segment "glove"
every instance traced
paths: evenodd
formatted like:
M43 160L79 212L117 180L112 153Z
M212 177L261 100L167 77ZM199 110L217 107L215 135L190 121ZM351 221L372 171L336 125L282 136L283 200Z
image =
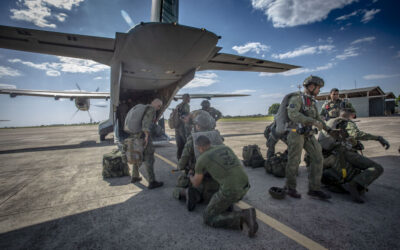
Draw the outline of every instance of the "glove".
M381 144L384 148L385 147L386 150L390 148L390 146L389 142L384 139L384 138L380 136L379 135L378 140Z
M323 124L319 121L314 121L313 126L315 126L320 132L323 128Z
M354 149L358 150L362 150L360 151L364 150L364 145L359 141L357 141L357 143L354 147Z

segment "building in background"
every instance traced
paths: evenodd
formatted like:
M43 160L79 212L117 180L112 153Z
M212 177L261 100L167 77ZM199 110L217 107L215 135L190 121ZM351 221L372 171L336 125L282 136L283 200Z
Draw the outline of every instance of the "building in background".
M345 90L339 90L340 98L345 99L352 103L353 107L356 109L358 117L364 117L377 116L390 115L395 113L395 95L391 92L385 94L379 86L372 87L360 88ZM317 106L320 112L322 106L325 101L329 99L330 92L320 93L316 98L317 100Z

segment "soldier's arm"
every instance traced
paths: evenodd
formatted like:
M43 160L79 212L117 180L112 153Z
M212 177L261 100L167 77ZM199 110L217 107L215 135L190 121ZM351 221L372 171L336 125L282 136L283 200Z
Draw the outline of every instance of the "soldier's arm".
M300 112L302 104L302 102L301 97L297 96L294 96L290 98L289 103L287 109L289 119L295 123L300 123L304 125L309 125L313 123L314 123L315 120L313 118L305 116L305 115Z
M326 113L327 112L325 106L326 108L326 102L324 102L321 108L320 116L325 117Z
M142 119L142 131L146 133L150 133L151 127L155 118L155 113L156 115L155 109L151 107L148 107L145 112Z
M205 162L201 160L203 159L200 156L198 160L196 163L195 169L195 173L193 177L192 175L190 178L190 180L194 187L198 187L201 183L203 179L204 175L206 171L205 166Z
M357 140L378 140L379 137L368 133L366 133L358 129L358 128L354 122L350 121L351 122L348 122L346 129L350 137L352 137L356 139Z
M216 113L215 121L216 119L216 121L220 119L222 116L222 114L219 110L215 109Z
M185 168L188 164L190 160L191 156L194 156L193 141L191 137L190 137L184 146L184 148L180 159L178 163L178 169L182 170L186 169Z
M332 129L328 127L326 123L321 117L321 116L317 114L315 118L316 120L322 123L323 127L324 130L329 132L329 131Z

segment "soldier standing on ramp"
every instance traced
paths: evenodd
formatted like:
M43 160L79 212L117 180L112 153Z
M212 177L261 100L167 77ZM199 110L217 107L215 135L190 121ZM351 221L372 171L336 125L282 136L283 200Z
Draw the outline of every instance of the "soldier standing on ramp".
M201 102L202 110L203 110L208 112L215 121L219 120L222 116L222 113L218 110L212 107L211 106L209 101L208 100L204 100Z
M246 209L239 211L229 211L229 208L235 203L242 199L250 187L247 174L245 172L239 160L231 149L225 145L211 146L210 140L205 136L199 136L195 141L195 143L200 155L196 163L194 176L189 177L193 187L197 187L202 183L205 173L209 173L214 180L219 184L220 188L212 197L204 212L203 217L205 224L213 227L235 229L239 230L243 228L243 224L246 224L249 229L248 233L249 237L254 237L258 229L258 225L256 219L256 212L254 208ZM189 193L187 199L192 200Z
M139 168L144 161L149 179L149 189L157 188L162 186L163 182L156 181L154 170L154 160L155 162L154 154L155 150L152 141L150 133L151 127L155 120L157 111L161 109L163 102L159 99L154 99L150 105L139 104L133 107L128 113L125 120L124 131L130 134L128 138L125 141L124 151L126 152L127 160L129 163L133 164L131 182L133 183L141 181L142 179L139 175Z
M309 190L307 194L313 197L325 200L331 198L331 196L321 191L321 181L323 165L323 158L321 146L314 136L315 131L311 128L314 126L321 130L332 131L321 119L317 110L314 97L319 94L320 88L324 86L324 80L316 76L310 76L304 80L303 84L304 88L304 93L292 93L284 98L288 98L291 94L287 107L287 116L289 120L287 126L289 133L287 138L288 146L288 161L286 169L286 184L287 194L294 198L301 198L301 194L296 191L296 178L301 157L303 147L309 155L310 159L310 166L308 178L309 180Z
M189 133L188 129L185 124L181 119L178 125L175 129L175 135L177 150L177 159L179 160L181 157L184 146L186 142L187 136L188 132ZM190 111L190 107L189 102L190 104L190 98L189 94L184 94L182 97L182 102L176 106L177 111L178 109L178 114L179 118L180 118L185 115L189 115Z

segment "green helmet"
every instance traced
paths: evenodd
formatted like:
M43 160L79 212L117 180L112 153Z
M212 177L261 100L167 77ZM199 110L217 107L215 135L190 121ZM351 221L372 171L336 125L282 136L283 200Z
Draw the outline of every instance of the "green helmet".
M202 129L203 130L212 130L215 126L216 125L215 120L207 111L199 110L195 111L194 111L192 116L193 118L193 123L196 125L200 126Z
M283 188L275 187L271 187L269 190L270 195L274 198L277 199L284 199L286 195L286 193L284 189Z
M356 113L356 112L355 108L349 105L347 106L341 110L342 112L355 113Z
M204 108L209 108L210 106L210 102L208 100L204 100L201 102L201 106Z
M324 85L324 80L321 78L317 76L310 75L310 76L305 79L303 83L303 86L307 87L310 84L314 84L318 86L320 86L321 89Z

